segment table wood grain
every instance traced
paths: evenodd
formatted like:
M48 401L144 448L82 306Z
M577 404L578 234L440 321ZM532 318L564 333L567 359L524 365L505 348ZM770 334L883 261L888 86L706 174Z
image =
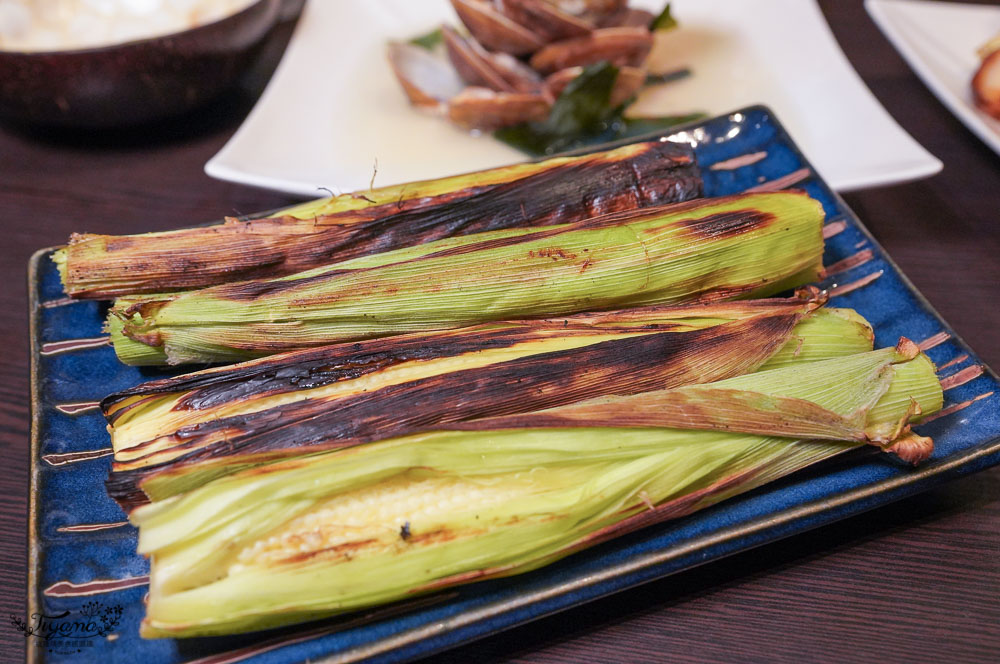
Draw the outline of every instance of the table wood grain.
M994 469L857 517L619 594L436 656L436 662L802 662L939 662L1000 660L1000 470ZM0 608L4 621L25 613L29 377L25 267L36 249L64 242L71 231L125 233L160 230L290 204L290 197L208 179L201 168L237 128L269 71L264 62L243 93L195 115L148 130L112 135L47 135L0 127L0 397ZM914 283L987 363L1000 368L1000 159L976 139L925 88L870 21L859 0L821 0L822 8L852 64L896 120L946 164L942 174L919 182L848 194L845 198ZM13 627L0 627L0 661L23 661L25 641ZM276 53L287 35L277 34L272 47Z

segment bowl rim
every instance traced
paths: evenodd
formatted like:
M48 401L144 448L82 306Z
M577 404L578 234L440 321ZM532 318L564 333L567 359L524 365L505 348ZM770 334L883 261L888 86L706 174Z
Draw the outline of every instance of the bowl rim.
M70 49L26 51L22 50L6 50L0 46L0 57L13 56L29 58L34 57L73 55L81 55L106 52L121 48L129 48L167 39L173 39L187 34L210 29L241 16L254 10L260 5L272 3L280 4L281 0L254 0L238 11L222 17L213 21L182 30L109 44ZM276 12L275 19L279 16L280 12Z

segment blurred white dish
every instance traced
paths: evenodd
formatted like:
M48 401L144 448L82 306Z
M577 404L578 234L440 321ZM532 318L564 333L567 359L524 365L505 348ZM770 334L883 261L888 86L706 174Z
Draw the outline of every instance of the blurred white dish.
M322 187L340 193L368 187L377 161L376 185L386 185L488 168L524 160L525 155L487 136L470 136L439 117L427 116L410 107L385 58L386 41L416 37L443 22L458 23L447 0L370 0L366 2L309 2L283 60L256 107L226 146L205 165L211 177L306 195L319 195ZM645 92L633 109L649 115L702 111L714 116L760 102L772 108L827 181L841 191L923 178L939 171L942 164L899 127L864 85L839 48L815 2L807 0L674 0L672 8L682 27L669 34L679 67L691 68L691 77ZM662 2L632 2L658 11Z
M919 0L866 0L866 8L885 35L939 100L974 133L1000 155L1000 122L980 111L973 105L970 83L981 61L975 50L1000 33L1000 7Z

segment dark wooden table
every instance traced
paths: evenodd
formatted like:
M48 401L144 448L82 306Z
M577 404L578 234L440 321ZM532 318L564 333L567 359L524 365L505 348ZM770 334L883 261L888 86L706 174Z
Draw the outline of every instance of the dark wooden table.
M893 662L992 661L1000 660L1000 468L854 518L584 606L438 656L440 662L887 661ZM41 136L0 128L0 350L0 440L3 449L0 487L0 614L22 616L26 599L26 509L28 465L28 351L25 267L32 251L64 242L71 230L124 233L158 230L290 204L288 196L210 180L201 168L235 130L254 100L252 91L200 114L150 130L115 136ZM826 0L820 3L852 64L896 120L946 164L943 173L921 182L848 194L846 199L924 294L987 363L1000 368L1000 159L963 127L919 81L868 18L860 0ZM23 660L24 640L14 628L0 628L0 653L4 662Z

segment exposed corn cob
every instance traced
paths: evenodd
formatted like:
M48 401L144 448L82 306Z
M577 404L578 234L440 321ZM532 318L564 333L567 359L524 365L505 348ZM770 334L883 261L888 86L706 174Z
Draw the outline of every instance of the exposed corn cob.
M304 351L158 381L109 396L102 402L116 452L107 492L125 508L185 491L220 475L276 459L367 442L439 423L535 410L608 394L627 394L730 377L759 369L871 350L872 333L866 322L849 310L812 311L820 302L802 298L680 307L660 307L568 317L558 321L529 321Z
M108 298L121 295L197 288L236 280L280 276L356 257L449 237L499 229L573 222L606 213L688 200L701 195L701 181L691 148L676 143L652 141L583 156L566 157L344 195L291 208L274 217L244 221L232 219L221 225L131 236L73 235L68 246L55 255L67 294L77 297Z
M931 363L906 339L896 348L773 370L704 385L559 408L532 415L485 420L453 426L466 430L434 431L264 466L216 480L186 494L139 508L130 518L140 528L139 551L152 557L150 594L142 635L178 637L253 630L351 610L473 580L524 572L629 530L691 512L861 444L874 443L886 449L902 440L926 449L930 442L909 431L908 421L941 408L941 391ZM690 417L691 406L713 418ZM607 423L609 405L616 417Z
M595 309L767 295L813 280L821 267L823 214L820 204L803 193L784 192L742 195L607 216L552 228L497 231L389 252L273 280L239 282L176 295L117 302L110 314L112 340L119 358L130 364L205 362L227 360L337 342L427 330L460 327L493 320L559 315Z

